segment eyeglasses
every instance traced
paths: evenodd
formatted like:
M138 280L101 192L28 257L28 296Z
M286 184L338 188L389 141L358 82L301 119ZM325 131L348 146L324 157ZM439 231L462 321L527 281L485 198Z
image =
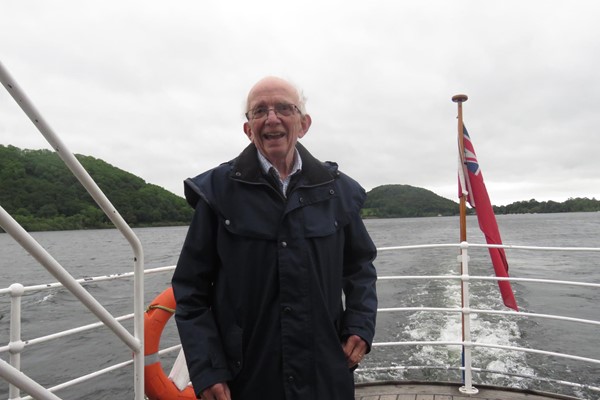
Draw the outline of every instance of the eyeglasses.
M248 120L259 120L264 118L268 116L269 111L273 110L277 116L290 116L296 111L301 112L295 104L279 103L270 108L265 106L259 106L247 112L245 115Z

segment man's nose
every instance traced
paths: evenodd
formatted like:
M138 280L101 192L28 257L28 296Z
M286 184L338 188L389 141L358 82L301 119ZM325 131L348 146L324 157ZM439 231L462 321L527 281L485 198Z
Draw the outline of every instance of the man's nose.
M269 121L276 122L280 122L280 120L279 116L275 111L275 110L270 108L270 109L267 110L267 115L266 120Z

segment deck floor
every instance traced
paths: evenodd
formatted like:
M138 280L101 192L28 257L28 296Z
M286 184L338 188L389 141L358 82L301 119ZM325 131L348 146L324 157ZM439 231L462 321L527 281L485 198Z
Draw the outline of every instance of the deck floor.
M403 384L391 383L384 384L362 385L357 385L355 396L355 400L469 400L473 399L498 400L526 400L575 399L571 397L563 396L546 395L523 391L494 388L478 388L478 393L470 395L461 393L458 389L460 386L447 384L432 384L410 383Z

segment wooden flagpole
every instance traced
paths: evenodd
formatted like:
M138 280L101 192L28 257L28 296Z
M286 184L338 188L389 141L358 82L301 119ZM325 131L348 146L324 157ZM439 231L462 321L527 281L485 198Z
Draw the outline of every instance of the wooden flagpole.
M464 139L464 130L462 110L462 103L468 100L468 96L463 94L458 94L452 97L452 101L457 103L458 109L458 127L459 157L459 176L466 177L465 164ZM462 330L462 341L470 342L470 323L469 316L464 313L470 314L468 296L469 290L468 283L461 279L461 306L463 310L461 314ZM463 378L464 386L460 387L459 392L467 394L474 394L479 391L472 386L471 361L471 349L462 345L462 354ZM466 191L467 189L465 179L461 179L460 208L460 243L466 242L467 238L466 211ZM465 249L461 246L460 256L461 264L461 276L468 274L468 268L465 264L469 258L466 258Z
M463 94L458 94L452 97L452 101L457 103L458 109L458 132L459 152L461 163L461 169L464 165L464 131L462 109L462 103L468 100L468 96ZM464 192L465 188L463 187L463 191L460 195L460 242L467 241L466 228L466 198Z

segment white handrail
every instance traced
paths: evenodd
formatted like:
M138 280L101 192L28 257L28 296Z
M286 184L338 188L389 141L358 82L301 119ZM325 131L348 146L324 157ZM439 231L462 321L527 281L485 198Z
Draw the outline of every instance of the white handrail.
M79 283L27 232L0 206L0 226L9 234L30 254L42 265L60 282L101 321L108 327L125 343L130 347L132 351L139 351L140 343L119 323L115 319L83 286Z
M9 382L13 382L15 386L27 388L28 392L40 400L62 400L14 367L0 358L0 377ZM11 394L11 398L14 398Z
M600 325L600 321L564 316L511 311L456 307L392 307L378 309L380 313L399 312L432 312L476 314L496 314L522 318L546 318L593 325ZM598 364L600 360L569 354L533 349L469 341L407 341L403 342L375 342L372 347L413 346L464 346L468 348L483 347L488 347L511 351L527 352ZM559 383L570 386L589 389L600 393L600 389L595 386L535 376L488 370L468 366L464 367L441 366L436 368L450 370L455 369L464 370L468 368L476 372L490 372L507 375L513 375L530 379ZM81 377L60 384L51 388L52 391L67 387L115 369L130 365L132 361L127 361ZM28 345L37 344L85 329L91 329L99 327L102 323L95 323L62 332L28 340ZM434 279L459 280L464 278L458 275L440 275L436 276L379 276L380 281L406 280L413 279ZM598 288L598 284L584 282L518 278L509 278L513 280L524 280L530 282L548 283L562 285L584 286ZM77 280L84 284L94 282L131 278L131 273L118 274L85 278ZM61 285L59 282L41 285L34 285L17 288L17 296L20 292L47 290ZM392 366L388 367L362 368L356 371L373 371L403 369L413 369L434 368L430 366ZM175 266L166 266L148 270L144 273L154 273L169 272L173 270ZM177 350L180 345L158 351L161 354ZM484 279L494 280L498 278L492 277L479 277L469 276L467 280ZM447 245L426 245L419 248L448 247ZM11 293L11 289L1 288L0 295ZM0 347L0 353L9 351L9 346ZM131 313L117 318L122 320L131 318ZM587 247L577 251L590 251ZM470 247L486 247L484 246L474 246Z
M468 247L491 248L516 249L523 250L552 251L583 251L600 252L600 248L594 247L564 247L532 246L514 245L504 244L500 245L494 244L481 244L464 242ZM424 249L429 248L444 248L449 247L460 248L462 244L460 243L447 243L445 244L436 244L414 245L379 247L378 252L398 250Z
M535 278L502 277L490 276L481 276L471 275L467 278L470 280L477 280L522 282L542 283L551 284L560 284L578 286L600 288L600 284L586 282L570 281ZM399 276L395 276L384 276L378 277L378 280L384 281L387 280L432 280L436 279L447 280L460 280L465 279L459 275L425 275L415 276L405 275ZM584 251L588 251L586 248ZM0 289L0 294L2 293Z
M379 308L377 313L396 312L416 312L427 311L453 313L460 313L464 311L475 314L486 314L509 315L519 317L535 317L540 318L582 323L594 325L600 325L600 321L555 315L534 313L497 310L492 310L472 308L464 309L466 308L438 307L393 307L391 308Z
M26 347L59 338L66 337L72 334L79 333L104 326L104 322L97 322L65 330L40 337L28 339L22 346ZM64 287L63 283L57 282L45 284L24 286L19 284L14 284L7 288L0 288L0 295L9 294L15 299L19 299L24 293L29 292L47 290L59 287ZM98 282L129 278L134 275L131 273L118 274L108 275L77 279L77 283L87 283ZM174 271L175 265L160 267L145 270L144 275ZM119 322L129 320L136 317L134 313L131 313L116 317L115 320ZM15 319L20 321L20 310L14 310L14 305L11 309L11 321ZM9 344L4 346L0 346L0 353L10 351L11 345ZM11 343L15 341L11 337ZM14 319L13 315L19 316Z
M144 329L143 320L144 306L143 302L144 286L143 282L144 261L142 244L133 231L75 157L49 125L2 63L0 61L0 81L9 93L75 176L129 243L133 251L134 271L134 335L132 336L86 291L17 223L0 206L0 226L23 246L35 251L31 254L43 265L81 301L122 340L134 351L134 382L135 400L144 400L144 358L143 351Z
M372 344L372 347L383 347L406 346L452 346L481 347L496 348L506 350L526 352L553 356L587 362L596 364L600 364L600 360L592 358L579 356L556 352L513 346L499 345L491 343L464 341L400 341L398 342L376 342Z
M550 319L594 325L600 325L600 321L587 319L545 314L497 310L490 310L471 308L468 304L468 283L475 280L488 281L513 281L600 288L600 284L595 283L542 279L487 276L468 276L468 270L461 275L400 276L379 276L378 281L411 280L431 280L436 279L461 281L464 286L461 292L467 299L463 307L400 307L380 308L377 312L396 312L419 311L454 313L461 313L466 320L470 321L470 314L494 314L512 316L523 318L529 317ZM482 369L474 368L470 365L469 349L476 347L484 347L538 354L568 359L595 364L600 364L599 359L543 350L471 341L466 334L462 341L414 341L392 342L374 342L372 347L413 346L461 346L465 351L465 366L460 368L465 374L464 385L461 389L468 393L472 390L471 383L471 371L478 371ZM600 248L580 247L549 247L502 245L474 244L464 242L456 244L435 244L400 246L378 248L378 251L407 250L418 249L455 247L465 251L468 247L479 248L502 248L524 250L555 251L578 252L584 251L593 252L599 252ZM586 388L593 391L600 392L600 387L590 385L545 378L540 379L536 376L526 376L532 379L536 379L565 384L573 387ZM394 366L389 368L384 367L368 368L362 368L356 371L370 371L403 368ZM459 260L468 266L468 256L464 253L459 256ZM467 322L465 329L469 329ZM500 370L495 372L503 374Z
M133 272L127 272L125 273L121 273L76 279L77 282L82 284L87 283L116 280L135 276ZM24 292L32 292L54 288L63 287L62 283L58 282L44 284L24 286L23 289ZM157 273L173 271L176 267L172 265L170 266L158 267L144 270L145 275ZM11 293L11 287L7 288L0 288L0 295Z

